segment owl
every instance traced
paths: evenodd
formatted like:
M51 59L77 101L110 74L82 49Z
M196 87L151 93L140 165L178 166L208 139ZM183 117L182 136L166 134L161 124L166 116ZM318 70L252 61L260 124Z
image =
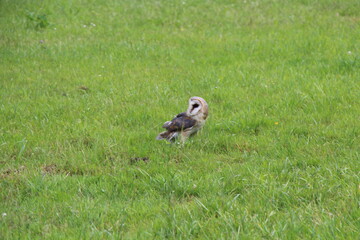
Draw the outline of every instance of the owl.
M165 122L162 127L167 130L159 134L156 138L157 140L161 140L165 139L170 142L174 142L178 138L180 137L181 142L184 143L188 137L200 130L205 124L206 120L208 116L208 104L203 98L199 97L191 97L189 100L189 105L187 111L179 114L175 116L175 118L170 121Z

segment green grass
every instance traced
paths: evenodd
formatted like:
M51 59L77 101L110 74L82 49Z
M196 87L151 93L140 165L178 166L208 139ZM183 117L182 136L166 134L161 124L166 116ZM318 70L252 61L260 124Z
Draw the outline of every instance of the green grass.
M360 7L359 0L326 0L202 1L198 0L170 1L129 0L119 1L58 1L0 0L0 239L220 239L358 239L360 226ZM202 96L210 105L210 117L202 132L181 147L154 140L164 122L185 109L190 96Z

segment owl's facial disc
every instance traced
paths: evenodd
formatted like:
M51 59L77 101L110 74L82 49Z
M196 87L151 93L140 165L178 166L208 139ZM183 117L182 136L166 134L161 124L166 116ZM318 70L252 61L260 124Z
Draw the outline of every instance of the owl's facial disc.
M199 104L196 103L192 105L192 110L199 107Z
M198 101L191 101L190 106L190 111L189 111L191 115L193 115L198 114L196 113L200 110L201 106Z

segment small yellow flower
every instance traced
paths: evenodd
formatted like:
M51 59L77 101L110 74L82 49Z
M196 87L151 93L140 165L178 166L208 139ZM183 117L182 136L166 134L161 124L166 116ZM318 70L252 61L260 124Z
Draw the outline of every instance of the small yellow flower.
M278 125L280 123L276 121L276 122L273 123L276 125Z

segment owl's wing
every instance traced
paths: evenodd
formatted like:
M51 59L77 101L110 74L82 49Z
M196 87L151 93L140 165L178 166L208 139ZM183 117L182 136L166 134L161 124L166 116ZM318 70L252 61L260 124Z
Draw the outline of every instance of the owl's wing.
M175 116L175 118L171 121L168 121L163 124L162 128L163 128L167 129L170 125L171 127L172 122L173 121L177 118L188 116L186 114L186 112L182 112L184 113L181 113Z
M177 118L183 117L187 116L186 112L181 112L183 113L178 113L180 114L176 115L174 119Z
M177 131L181 131L192 127L196 124L196 120L190 117L184 112L179 114L171 121L169 121L164 124L164 128L171 132Z

